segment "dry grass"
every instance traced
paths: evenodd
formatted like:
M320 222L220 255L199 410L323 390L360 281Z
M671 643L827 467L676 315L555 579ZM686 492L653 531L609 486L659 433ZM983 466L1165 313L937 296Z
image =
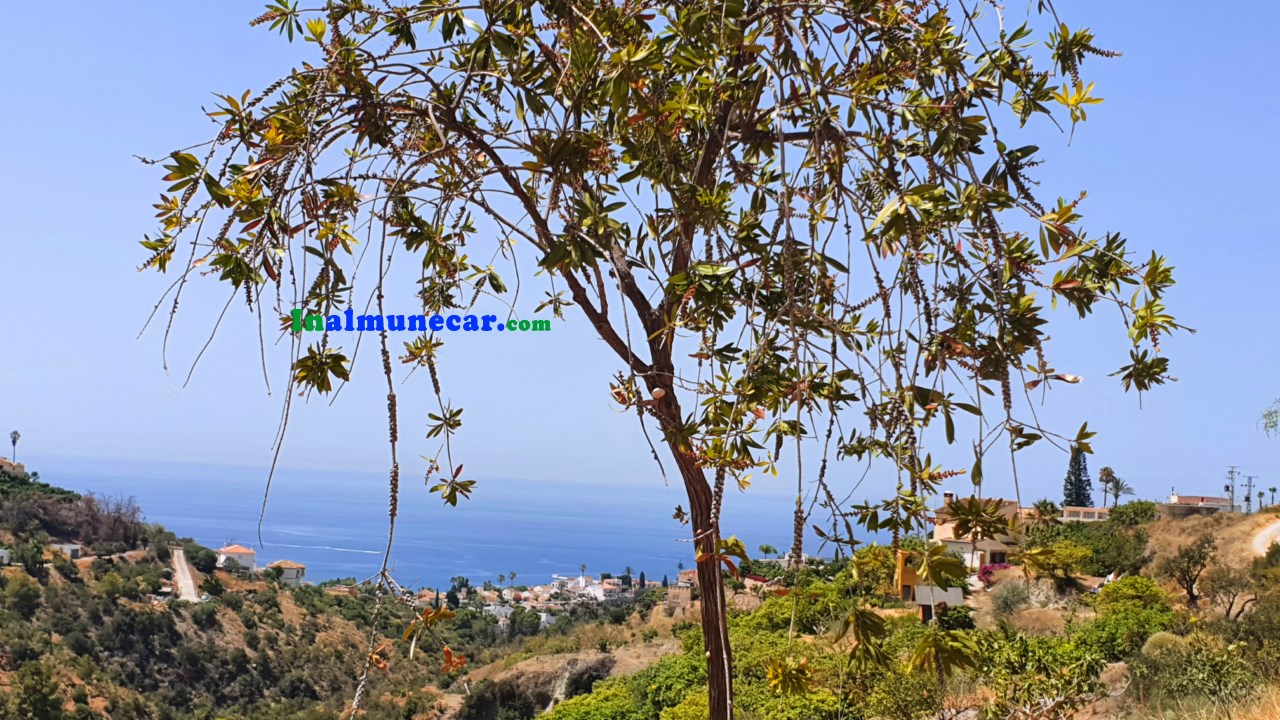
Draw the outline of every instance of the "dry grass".
M1011 620L1012 626L1016 629L1031 635L1054 635L1062 633L1065 628L1065 619L1062 611L1052 608L1045 608L1029 607L1018 611Z
M1159 717L1169 720L1277 720L1280 716L1280 687L1266 688L1249 700L1227 705L1203 701L1189 701L1179 707L1165 710ZM1132 709L1128 714L1114 716L1115 720L1144 720L1152 716L1150 710L1141 707Z
M1217 542L1221 557L1233 562L1246 561L1254 556L1252 549L1252 538L1261 530L1275 521L1280 516L1275 511L1250 515L1242 515L1234 513L1220 513L1204 516L1196 516L1179 520L1160 520L1145 526L1149 534L1149 550L1153 553L1155 562L1170 556L1202 534L1211 534Z

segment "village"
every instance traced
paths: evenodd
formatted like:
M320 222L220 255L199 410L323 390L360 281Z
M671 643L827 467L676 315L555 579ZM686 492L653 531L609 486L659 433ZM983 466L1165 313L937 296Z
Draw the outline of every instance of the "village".
M451 587L405 590L406 598L418 607L466 605L496 618L500 628L507 629L515 608L537 613L541 629L553 624L556 615L576 604L591 603L611 604L632 601L653 590L660 593L663 604L673 611L691 609L698 596L697 570L679 565L673 579L651 580L627 567L620 575L604 572L591 576L583 564L577 574L554 574L548 581L533 585L515 585L516 573L498 574L497 583L486 581L476 588L468 578L454 578ZM944 491L930 518L932 542L965 562L970 592L984 590L984 582L978 577L983 568L1005 566L1018 560L1020 528L1043 521L1092 523L1108 520L1115 506L1056 506L1047 511L1043 500L1027 507L1012 499L988 498L980 502L995 506L1008 523L1009 532L984 536L962 530L952 511L959 500L954 492ZM207 573L216 569L243 578L263 578L292 588L309 584L306 565L283 557L260 566L257 552L249 546L232 543L212 551L211 565L199 569ZM911 552L897 551L893 585L902 602L917 608L922 621L947 608L965 605L967 592L957 587L937 587L922 580L913 565ZM1185 495L1174 489L1164 502L1153 503L1158 518L1173 519L1243 510L1232 496ZM150 595L154 603L176 598L192 602L207 602L210 594L199 591L192 560L177 546L172 553L172 572L167 572L158 591ZM781 581L780 569L794 564L787 555L753 559L754 568L778 567L773 573L745 573L736 578L746 596L759 596ZM91 561L94 555L81 544L70 542L49 542L44 549L45 560ZM328 581L319 583L329 595L358 594L360 587ZM26 466L0 457L0 471L23 473ZM13 550L0 546L0 566L14 562ZM1244 493L1244 513L1252 512L1252 485ZM1223 490L1235 495L1234 470ZM1264 496L1259 492L1257 509L1264 507ZM813 562L816 558L803 556L800 564ZM970 496L959 503L980 501ZM1115 578L1102 578L1103 584Z

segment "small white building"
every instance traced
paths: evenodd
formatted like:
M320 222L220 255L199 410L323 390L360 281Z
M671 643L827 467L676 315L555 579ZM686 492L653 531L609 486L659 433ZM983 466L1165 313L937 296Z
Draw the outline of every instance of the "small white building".
M1203 496L1181 495L1174 491L1169 497L1168 503L1177 506L1186 506L1206 508L1214 508L1220 511L1231 511L1234 509L1229 498L1210 496Z
M216 565L220 568L224 566L227 560L234 560L243 567L251 571L256 569L256 552L250 548L240 545L233 544L224 547L217 550L217 561Z
M0 548L0 566L8 565L11 561L11 551L6 548Z
M67 543L65 544L53 544L49 546L50 550L65 555L68 559L75 560L80 558L83 553L83 546L73 543Z
M278 569L280 572L280 583L292 587L300 587L304 582L306 566L300 563L282 559L269 564L268 567L272 569Z

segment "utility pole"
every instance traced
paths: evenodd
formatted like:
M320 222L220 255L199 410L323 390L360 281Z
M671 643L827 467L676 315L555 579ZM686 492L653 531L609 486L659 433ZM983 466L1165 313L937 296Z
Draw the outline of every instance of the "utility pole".
M1245 476L1246 481L1245 488L1245 496L1246 514L1252 511L1251 503L1254 485L1254 481L1258 476L1254 475Z
M1231 509L1234 510L1236 504L1235 500L1236 496L1236 479L1239 475L1239 470L1238 466L1230 465L1227 474L1228 484L1224 485L1224 491L1229 492Z

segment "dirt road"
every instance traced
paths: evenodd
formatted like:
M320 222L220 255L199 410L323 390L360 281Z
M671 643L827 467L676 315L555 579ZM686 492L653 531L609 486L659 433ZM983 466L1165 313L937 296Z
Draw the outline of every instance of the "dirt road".
M179 595L180 599L192 602L200 602L200 597L196 590L193 578L192 570L186 559L183 548L175 546L172 550L172 558Z
M1257 556L1264 556L1273 542L1280 542L1280 519L1275 521L1264 527L1255 534L1251 545L1253 553Z

